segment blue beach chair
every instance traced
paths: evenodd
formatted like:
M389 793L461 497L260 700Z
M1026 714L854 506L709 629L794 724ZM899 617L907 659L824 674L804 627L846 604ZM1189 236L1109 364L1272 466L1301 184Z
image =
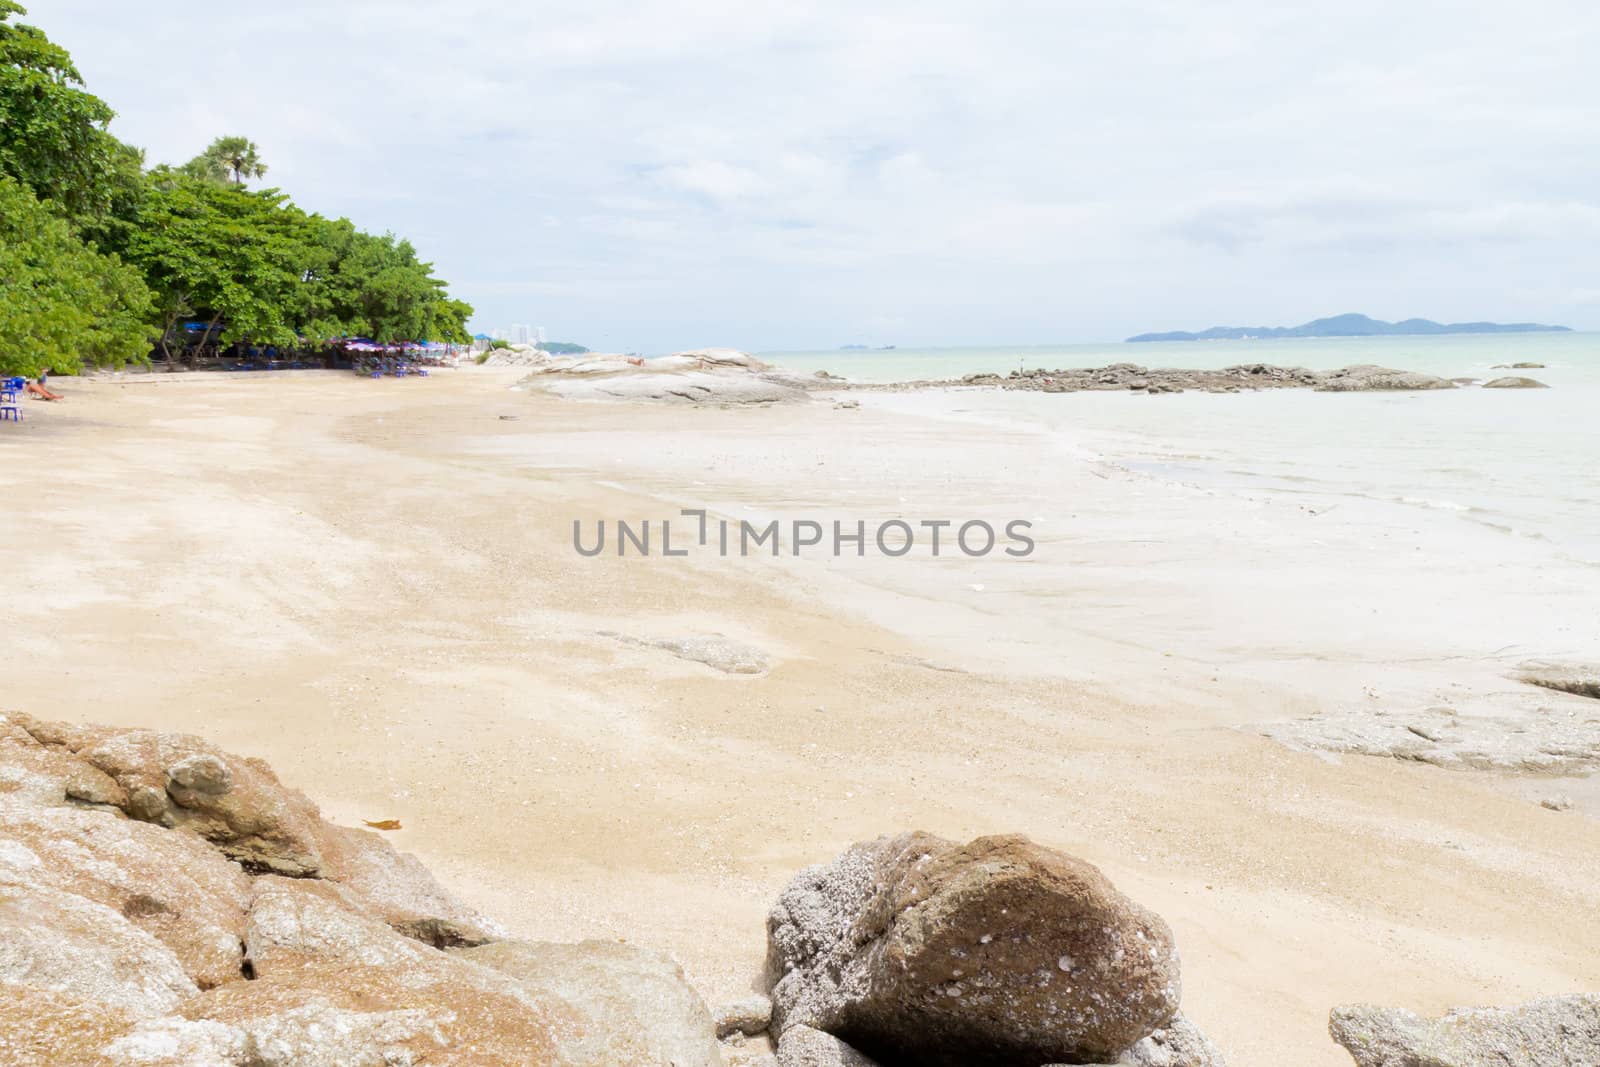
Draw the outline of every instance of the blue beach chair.
M0 421L9 420L19 422L23 420L19 399L26 380L15 378L10 378L0 382Z

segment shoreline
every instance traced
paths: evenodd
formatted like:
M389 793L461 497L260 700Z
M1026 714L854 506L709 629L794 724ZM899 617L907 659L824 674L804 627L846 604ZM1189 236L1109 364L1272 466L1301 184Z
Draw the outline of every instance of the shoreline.
M1359 575L1346 560L1291 538L1311 519L1169 483L1096 466L1091 435L1048 445L1037 432L970 425L953 455L950 423L865 392L858 411L811 405L729 410L571 403L505 390L518 372L467 368L414 383L338 380L213 378L152 392L86 380L35 435L0 438L0 453L51 473L1 521L27 664L7 702L35 715L182 729L267 760L341 822L401 817L397 846L419 853L451 888L529 937L633 936L676 954L709 1000L744 993L767 905L794 869L830 858L851 841L913 826L958 838L1015 830L1087 858L1173 924L1185 962L1185 1010L1239 1065L1348 1062L1326 1036L1327 1008L1353 999L1434 1010L1592 988L1600 949L1582 918L1595 908L1600 828L1580 811L1550 812L1519 792L1527 779L1384 759L1295 752L1243 729L1271 709L1288 719L1360 693L1374 676L1397 692L1434 686L1403 648L1370 660L1334 640L1261 663L1200 640L1207 631L1259 643L1284 625L1250 596L1199 632L1180 609L1245 565L1290 573ZM726 515L1047 508L1072 504L1061 564L913 560L893 573L852 561L576 560L568 542L571 518L709 505ZM652 643L713 634L763 651L766 673L726 674ZM1265 537L1271 551L1231 561L1224 530L1168 521L1193 510ZM1139 545L1136 526L1169 529L1167 545ZM1338 960L1316 958L1316 946L1337 942Z

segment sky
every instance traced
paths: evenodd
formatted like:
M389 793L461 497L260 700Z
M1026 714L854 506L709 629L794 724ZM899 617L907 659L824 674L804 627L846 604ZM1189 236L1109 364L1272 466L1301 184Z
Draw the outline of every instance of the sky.
M1322 0L1111 0L1054 2L614 0L551 3L286 0L265 4L27 0L30 21L71 50L87 82L120 113L111 129L157 162L183 162L220 134L246 134L259 144L275 184L307 209L409 237L476 312L475 328L544 325L550 339L647 354L719 344L755 351L871 345L1047 344L1112 340L1149 330L1288 324L1352 310L1390 319L1541 321L1600 330L1600 6L1589 0Z

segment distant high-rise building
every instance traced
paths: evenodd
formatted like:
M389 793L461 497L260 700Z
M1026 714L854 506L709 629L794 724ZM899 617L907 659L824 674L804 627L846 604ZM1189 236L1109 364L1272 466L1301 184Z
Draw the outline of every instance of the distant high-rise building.
M527 344L530 340L530 326L523 324L517 324L512 327L513 340L517 343Z
M545 343L547 339L545 327L539 326L536 330L536 335L537 343L541 345Z

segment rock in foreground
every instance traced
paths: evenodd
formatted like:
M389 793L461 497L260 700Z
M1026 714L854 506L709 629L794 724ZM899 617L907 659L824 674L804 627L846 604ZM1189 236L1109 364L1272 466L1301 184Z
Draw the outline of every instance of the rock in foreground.
M880 1062L949 1067L1036 1067L1044 1062L1111 1062L1172 1019L1179 1003L1179 964L1170 930L1161 919L1118 892L1096 867L1016 836L986 837L962 846L921 832L856 845L827 866L808 868L788 885L769 917L769 975L781 1058L786 1034L798 1025L821 1029Z
M607 943L555 945L501 941L496 927L451 898L416 859L399 853L377 835L329 825L307 798L281 784L265 764L219 751L195 737L149 731L67 725L0 713L0 1062L7 1067L388 1067L428 1064L438 1067L721 1067L709 1012L673 962L638 949Z
M1600 995L1582 995L1543 999L1510 1009L1458 1009L1438 1018L1426 1019L1406 1010L1359 1005L1336 1008L1330 1015L1330 1031L1334 1040L1349 1051L1359 1067L1593 1067L1600 1062Z

